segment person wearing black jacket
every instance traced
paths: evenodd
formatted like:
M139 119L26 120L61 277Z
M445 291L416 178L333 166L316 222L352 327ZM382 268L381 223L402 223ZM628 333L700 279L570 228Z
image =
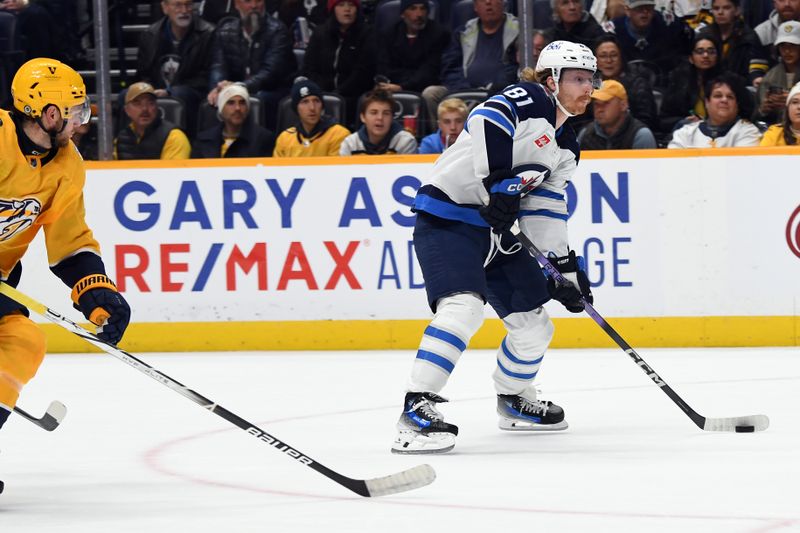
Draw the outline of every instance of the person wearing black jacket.
M377 75L387 77L387 81L378 84L378 88L392 92L403 91L421 92L425 87L440 84L441 57L450 40L450 34L434 20L428 19L428 6L426 0L401 0L401 18L387 34L379 36Z
M275 137L272 132L256 124L249 114L249 95L246 88L240 84L233 84L224 88L220 93L218 99L218 117L221 122L212 128L199 132L192 146L192 158L220 158L265 157L271 156L275 142Z
M224 17L219 23L215 31L212 45L208 101L210 105L215 106L219 91L233 82L242 82L250 94L254 94L261 102L264 110L264 125L269 128L274 128L276 123L278 102L289 93L293 77L298 67L292 49L293 40L286 26L280 21L266 14L262 5L237 1L236 6L239 16Z
M597 39L605 33L601 26L589 12L585 10L585 0L554 0L554 13L555 25L545 30L544 35L546 42L562 40L584 44L588 47L593 49Z
M328 0L329 19L315 29L309 41L304 60L304 76L312 80L325 92L336 92L345 98L348 124L355 122L356 103L359 96L373 87L376 64L374 37L372 27L364 22L360 14L360 0Z
M171 96L183 102L187 119L187 130L191 133L195 131L195 122L198 108L206 91L209 69L208 59L214 27L210 24L192 13L191 4L183 0L165 0L160 3L165 16L150 26L140 34L138 46L136 79L150 83L156 90L156 96L160 97Z
M712 4L712 12L715 22L701 30L701 33L707 33L714 39L722 44L723 54L720 63L723 69L734 73L752 82L764 76L769 66L769 51L763 47L759 38L755 31L746 25L741 15L740 0L714 0Z

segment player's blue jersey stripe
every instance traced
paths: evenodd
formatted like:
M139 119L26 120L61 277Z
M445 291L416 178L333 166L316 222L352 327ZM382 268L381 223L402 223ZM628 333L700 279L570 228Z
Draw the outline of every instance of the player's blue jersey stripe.
M532 361L527 361L520 359L515 356L508 350L505 337L501 344L502 349L505 356L511 361L517 364L528 365L536 365L540 363L543 359L543 355L536 359Z
M422 350L418 350L416 358L428 361L440 367L450 374L453 370L455 365L447 359L437 354L428 351Z
M559 193L545 189L535 189L527 194L534 196L549 198L558 200L565 201L565 196Z
M436 199L426 194L417 194L414 202L413 209L419 211L423 211L445 219L459 221L476 226L483 227L489 227L488 223L481 217L476 207L461 206Z
M487 102L498 102L508 108L511 112L515 120L518 118L516 107L505 97L501 95L497 95L488 99Z
M477 115L482 116L504 129L509 136L513 137L515 130L514 126L500 111L490 108L479 107L472 111L468 120L469 121L472 117Z
M484 103L482 106L490 108L495 109L503 113L510 121L515 122L517 121L517 116L515 108L504 98L500 97L493 97Z
M424 335L444 341L453 346L462 352L466 349L466 344L457 336L429 325L424 331Z
M544 209L539 209L537 210L521 210L519 214L519 218L530 216L540 216L559 219L567 221L570 215L558 213L553 211Z
M538 371L528 374L513 372L505 368L498 359L497 362L498 368L505 374L511 377L523 380L531 380L537 375Z

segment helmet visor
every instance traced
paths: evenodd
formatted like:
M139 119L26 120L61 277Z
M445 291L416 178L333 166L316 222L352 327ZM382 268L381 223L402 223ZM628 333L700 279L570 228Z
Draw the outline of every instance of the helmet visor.
M89 96L87 96L82 104L78 104L67 109L66 119L78 125L82 125L88 123L91 117L91 109Z

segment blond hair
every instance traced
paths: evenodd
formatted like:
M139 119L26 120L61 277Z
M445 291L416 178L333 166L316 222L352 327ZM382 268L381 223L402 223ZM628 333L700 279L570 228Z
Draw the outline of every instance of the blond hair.
M437 119L444 113L451 112L459 112L464 118L469 113L465 102L458 98L450 98L442 101L437 108Z

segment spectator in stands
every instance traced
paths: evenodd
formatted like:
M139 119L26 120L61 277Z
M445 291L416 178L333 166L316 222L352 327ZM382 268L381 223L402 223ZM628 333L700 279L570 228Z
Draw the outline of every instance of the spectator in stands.
M98 160L98 132L95 120L90 120L89 122L80 125L76 127L71 138L84 160ZM91 117L97 117L97 106L91 103Z
M792 21L796 21L800 19L800 0L773 0L774 9L770 14L768 19L754 28L763 46L770 46L774 44L779 32L778 28L783 22Z
M223 18L230 15L236 15L237 13L234 0L204 0L201 4L200 13L201 17L208 22L215 25Z
M194 134L198 108L206 92L209 72L209 58L213 28L211 24L193 14L193 0L162 0L161 6L164 16L141 33L138 45L136 78L149 83L156 88L156 97L171 96L182 101L186 112L188 132Z
M594 0L591 4L589 11L590 13L601 26L606 22L625 15L625 0Z
M157 104L155 88L147 82L138 82L131 85L126 95L124 110L130 120L129 125L121 129L114 143L114 158L121 160L152 159L189 159L191 149L189 141L185 134L175 125L161 118Z
M473 4L477 17L469 20L454 32L450 44L443 55L441 77L443 85L428 86L422 93L432 124L436 119L434 113L439 103L448 92L467 89L485 89L491 92L496 91L517 80L518 63L516 57L516 41L519 34L519 22L512 14L504 12L503 0L474 0Z
M298 27L298 19L304 18L310 30L311 30L323 24L327 19L327 13L325 0L282 0L277 11L278 18L294 33L299 32ZM295 42L299 43L299 39L295 38ZM307 44L303 42L303 47Z
M721 55L721 49L718 42L714 41L709 35L701 33L695 36L692 52L688 59L670 73L668 84L661 110L662 121L665 125L665 131L669 131L678 121L691 122L701 120L707 117L705 88L707 81L715 77L722 71L718 62Z
M231 84L220 91L217 101L217 115L221 122L212 128L199 132L192 146L192 158L223 158L266 157L272 154L275 143L275 137L272 132L260 126L249 116L250 106L249 94L244 86L239 84Z
M675 19L668 24L659 12L655 12L655 0L626 0L626 15L612 20L604 25L605 30L616 35L626 63L635 60L643 60L653 63L659 68L662 75L672 69L690 52L694 31L680 19Z
M545 31L545 39L549 42L560 40L580 43L594 49L596 39L605 33L595 18L586 11L584 0L553 0L553 17L556 24Z
M254 94L262 102L265 128L274 129L276 124L278 101L288 94L297 66L292 47L292 38L284 24L278 20L266 14L264 0L234 0L238 16L229 16L220 21L214 33L211 55L209 104L215 106L219 91L233 82L243 82L250 94Z
M358 97L374 86L376 59L374 34L371 26L365 23L360 13L360 0L328 0L329 18L323 25L317 27L313 33L307 47L304 62L304 75L320 86L323 91L335 92L344 97L348 111L346 123L355 122L355 108Z
M340 149L340 155L348 155L413 154L417 152L417 143L414 137L393 120L393 110L396 104L390 92L379 90L374 90L365 94L361 102L360 111L360 118L363 125L354 133L345 138Z
M791 89L786 99L784 116L782 124L777 124L770 126L764 134L760 144L762 146L796 146L800 137L800 83L796 83Z
M642 122L632 116L628 110L628 98L624 86L616 80L604 80L600 89L596 89L592 93L594 121L588 124L581 132L578 137L578 141L582 150L637 149L652 149L657 148L656 140L651 130Z
M625 68L622 58L622 51L614 34L606 34L598 38L594 51L597 61L598 70L603 80L615 80L623 84L627 95L629 111L633 117L643 122L651 129L658 129L658 113L650 77L651 73L643 69Z
M721 44L722 55L719 60L720 67L724 70L732 72L752 82L762 77L767 72L769 59L768 52L762 45L758 37L752 29L746 26L741 15L740 0L713 0L712 11L714 22L700 31Z
M717 77L708 81L705 87L706 100L705 104L709 118L687 124L674 132L668 148L696 148L758 146L761 134L757 127L744 117L749 117L752 112L749 95L741 78L731 73L722 73Z
M16 32L20 39L20 46L25 55L25 59L30 59L38 57L50 57L60 59L67 59L60 48L61 44L55 40L57 33L57 23L45 7L36 3L31 3L27 0L0 0L0 11L4 11L15 15L17 26Z
M757 112L754 118L770 123L779 122L786 103L786 98L790 88L800 79L798 75L798 67L800 63L800 22L790 21L781 24L775 42L781 60L767 72L758 88L756 100L757 104Z
M540 30L534 29L532 32L532 40L533 44L532 51L532 66L535 66L537 64L539 56L543 48L550 42L546 39L544 30ZM522 63L521 62L518 57L518 63Z
M272 157L299 157L322 156L335 156L339 154L342 142L351 133L324 113L324 103L322 90L316 83L307 79L302 79L294 83L291 92L292 103L298 116L298 122L293 126L288 128L279 134L274 152Z
M401 0L401 17L388 34L378 36L379 41L377 65L377 74L386 78L388 81L380 80L376 87L390 92L405 91L421 92L425 87L440 83L441 57L449 41L449 32L445 30L435 21L428 18L428 0Z
M457 98L450 98L442 101L439 105L437 111L438 119L437 121L438 127L437 131L427 136L422 139L419 148L419 154L434 154L441 153L448 147L453 144L462 131L468 114L467 106L463 101Z

